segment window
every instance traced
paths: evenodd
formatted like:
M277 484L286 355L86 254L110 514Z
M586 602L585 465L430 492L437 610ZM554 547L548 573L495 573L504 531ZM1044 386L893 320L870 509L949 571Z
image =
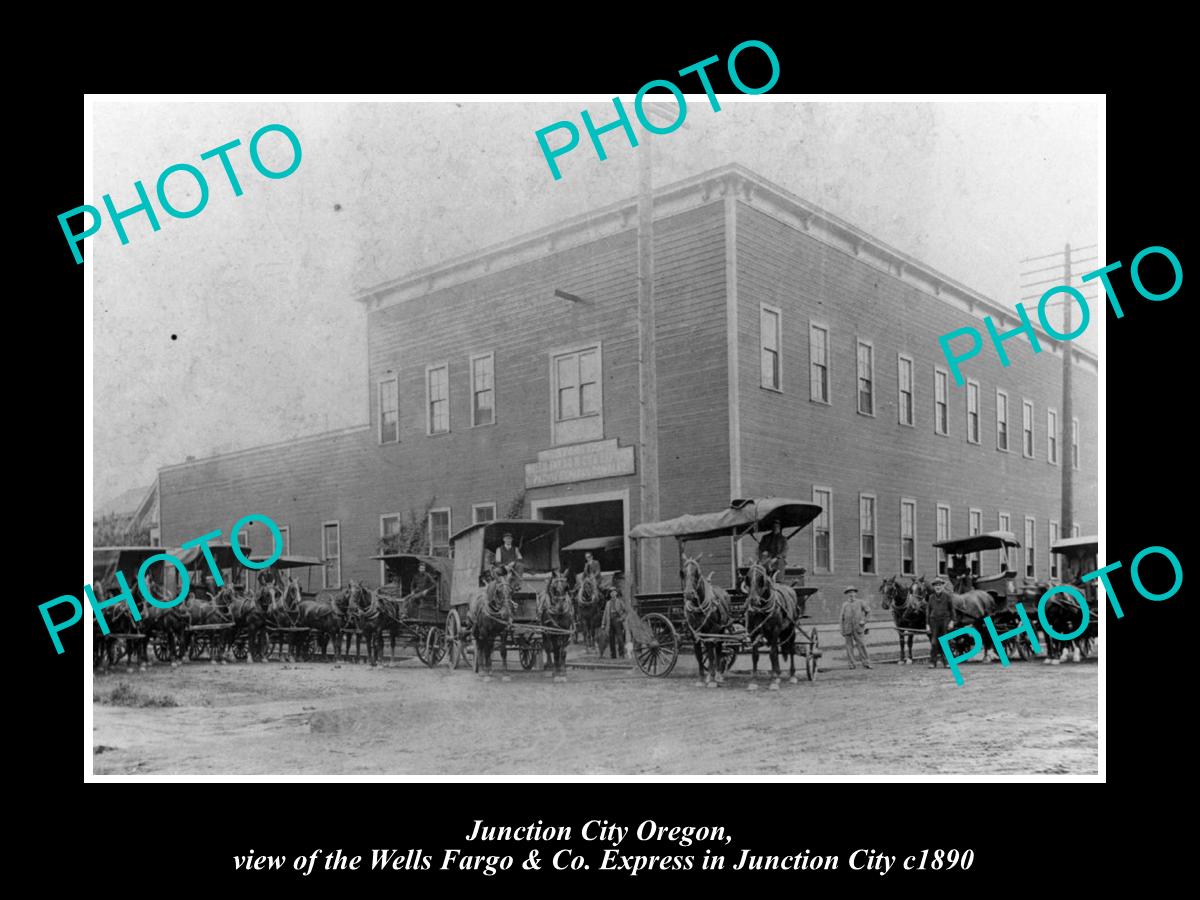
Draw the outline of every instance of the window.
M1060 538L1060 526L1058 521L1054 520L1050 520L1049 525L1049 545L1050 549L1049 560L1049 571L1051 579L1056 579L1060 578L1059 557L1053 550L1053 546Z
M282 549L282 555L290 555L290 527L285 525L279 527L281 537Z
M972 443L980 444L980 420L979 397L979 383L968 380L967 385L967 440Z
M378 386L379 420L379 428L378 439L380 443L398 442L399 438L398 407L398 380L393 377L379 381Z
M472 514L473 524L496 520L496 503L492 503L476 504L472 506Z
M448 385L448 367L444 365L426 367L427 383L427 433L431 435L450 432L450 424Z
M601 349L599 344L551 353L552 408L552 422L555 443L561 444L603 438L601 376Z
M398 552L401 548L392 540L399 535L401 526L401 516L397 514L385 514L380 517L380 553ZM385 563L381 560L379 565L380 575L380 585L387 584L387 572Z
M1023 450L1023 455L1027 458L1034 458L1034 426L1033 422L1034 412L1033 404L1025 399L1022 404Z
M982 533L982 523L983 515L981 509L969 509L969 518L968 535L977 535ZM970 567L972 575L978 577L981 571L981 554L977 552L970 555Z
M859 340L857 344L858 372L858 413L874 416L874 384L873 345L868 342Z
M810 396L812 400L824 403L830 403L829 339L829 330L821 325L811 324L810 329Z
M450 557L451 512L449 508L431 510L429 514L429 531L430 553L435 556Z
M915 575L915 539L916 501L909 499L901 499L901 521L900 525L901 545L901 573L905 575Z
M941 369L935 368L935 433L943 435L948 434L948 372Z
M813 547L814 572L825 573L833 573L833 568L831 518L832 502L832 492L830 488L813 487L812 501L823 509L820 515L814 522L813 529Z
M322 524L322 558L324 562L323 577L323 588L337 588L341 586L340 531L340 524L336 522L328 522Z
M950 525L951 511L949 506L939 503L936 508L936 541L950 540ZM948 558L945 550L939 547L937 565L939 575L946 575Z
M470 364L472 391L472 426L490 425L495 423L494 353L488 353L471 357Z
M1058 464L1058 416L1056 410L1052 409L1047 409L1047 458L1049 463L1056 465Z
M913 426L914 422L914 393L913 360L909 357L901 355L898 358L898 406L899 424Z
M1008 396L1003 391L997 390L996 420L997 436L997 450L1008 451L1009 447L1008 442Z
M998 529L1003 532L1011 532L1011 522L1010 515L1005 512L998 512ZM1008 571L1008 567L1005 558L1005 550L997 551L998 557L998 567L1003 571Z
M875 574L875 551L876 529L875 525L876 499L874 495L860 494L860 574Z
M1081 525L1077 523L1072 526L1072 536L1077 537L1081 536Z
M778 309L765 305L760 305L761 379L761 387L772 390L781 391L781 314Z
M1025 578L1036 578L1036 518L1026 516L1024 521L1025 535L1024 557L1025 561Z
M1080 468L1079 428L1079 420L1073 417L1071 432L1071 448L1072 466L1075 470Z

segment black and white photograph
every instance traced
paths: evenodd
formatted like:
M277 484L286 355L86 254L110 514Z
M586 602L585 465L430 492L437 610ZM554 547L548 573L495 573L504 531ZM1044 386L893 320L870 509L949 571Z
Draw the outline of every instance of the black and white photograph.
M90 97L91 209L64 225L64 255L81 249L90 290L91 586L105 623L84 609L91 780L188 779L871 779L1047 776L1102 781L1103 628L1114 619L1095 571L1104 565L1102 370L1105 282L1091 274L1104 267L1104 96L840 98L720 91L718 100L679 78L684 95L500 97ZM1161 254L1141 263L1147 290L1165 292L1172 268Z

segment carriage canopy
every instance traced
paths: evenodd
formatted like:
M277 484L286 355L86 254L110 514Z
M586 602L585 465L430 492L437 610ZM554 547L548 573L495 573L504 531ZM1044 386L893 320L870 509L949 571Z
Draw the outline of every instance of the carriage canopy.
M955 556L993 550L1005 550L1009 548L1020 548L1020 544L1011 532L1003 531L994 531L962 538L950 539L934 542L932 546L943 550L949 555Z
M283 555L270 565L271 569L286 569L304 567L320 567L325 565L320 558L295 555ZM260 555L251 555L247 557L254 563L264 563L269 557Z
M217 569L224 571L242 565L234 554L232 544L228 543L208 543ZM207 573L208 567L202 546L194 546L186 549L177 549L170 551L173 556L180 560L189 571L199 566ZM243 555L249 559L253 559L249 547L242 547Z
M814 503L783 498L737 499L727 508L718 512L697 515L687 514L664 521L640 524L630 531L630 537L637 539L675 537L681 540L698 540L770 531L776 521L786 530L803 528L822 515L823 507Z
M451 539L453 558L453 604L466 603L470 595L479 587L481 575L489 569L491 556L502 543L504 533L513 533L513 543L521 552L525 570L524 581L537 583L537 575L547 576L551 571L559 569L559 530L564 523L557 520L500 519L475 524L456 533Z
M128 582L136 577L138 569L145 560L155 555L167 552L166 548L160 547L126 546L128 547L98 547L93 549L93 584L103 584L114 578L117 571L123 572Z
M1059 554L1070 559L1083 558L1096 558L1098 553L1098 535L1067 538L1053 542L1050 548L1051 552Z

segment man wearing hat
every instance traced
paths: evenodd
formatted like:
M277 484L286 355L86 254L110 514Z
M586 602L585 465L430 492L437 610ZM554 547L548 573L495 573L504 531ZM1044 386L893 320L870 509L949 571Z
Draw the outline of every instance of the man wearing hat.
M772 530L761 538L758 547L760 558L765 558L771 572L778 572L786 568L788 545L787 538L783 535L781 522L777 518L772 524Z
M495 561L496 565L504 568L511 572L519 572L518 564L523 560L520 550L513 543L513 536L511 532L504 532L503 537L503 543L495 550Z
M944 591L946 580L939 577L933 581L926 599L926 616L931 645L929 667L936 669L939 659L943 665L948 666L938 638L949 632L952 614L952 606L950 594Z
M865 668L871 668L868 652L863 638L869 616L869 606L857 596L857 587L849 586L844 591L846 598L841 609L841 631L844 637L847 656L851 669L856 668L855 661L858 656Z
M602 571L600 562L594 558L593 554L590 550L585 552L585 562L582 575L591 575L598 586L600 580Z
M436 579L428 570L425 561L420 561L418 565L418 571L413 577L410 589L410 600L419 600L429 595L436 587Z

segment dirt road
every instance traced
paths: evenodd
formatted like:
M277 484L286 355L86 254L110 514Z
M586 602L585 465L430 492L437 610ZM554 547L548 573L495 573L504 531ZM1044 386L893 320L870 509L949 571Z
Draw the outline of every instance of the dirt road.
M572 670L566 685L518 670L510 682L482 683L466 670L427 669L414 659L383 668L325 663L201 664L95 676L94 697L106 699L123 684L137 697L167 706L122 706L93 702L95 774L261 775L471 775L706 774L1095 773L1097 769L1097 664L966 664L966 685L957 688L946 670L888 664L868 670L836 668L830 670L779 691L747 691L748 673L735 671L720 690L704 690L684 662L668 678L652 679L630 669Z

